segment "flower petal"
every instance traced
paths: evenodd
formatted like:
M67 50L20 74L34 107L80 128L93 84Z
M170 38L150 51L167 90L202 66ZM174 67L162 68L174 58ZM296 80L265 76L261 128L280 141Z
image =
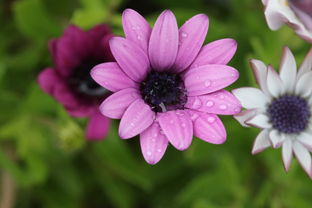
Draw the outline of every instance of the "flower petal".
M308 71L310 72L307 72L301 76L296 85L296 94L298 94L305 97L309 97L311 95L312 91L312 87L311 83L312 79L312 71Z
M244 108L249 109L257 108L264 109L268 101L268 99L262 91L256 88L248 87L241 87L243 88L234 89L232 92L237 98L241 103Z
M263 130L259 133L254 142L252 150L252 154L256 154L260 152L261 152L267 148L271 146L271 144L269 138L269 132L266 128L265 130Z
M128 139L135 136L139 134L149 127L153 122L155 118L155 113L151 110L149 105L145 104L143 100L141 99L137 99L129 106L123 115L119 126L119 136L123 139Z
M226 140L226 131L222 122L216 115L207 113L192 111L190 110L191 114L193 114L192 117L196 119L193 120L194 135L200 139L207 142L214 144L221 144L225 142ZM193 117L195 113L196 117Z
M173 146L179 150L183 150L187 149L190 145L192 141L193 131L193 127L191 119L189 113L186 111L180 110L176 110L174 111L170 111L163 113L159 113L158 116L159 123L161 128L167 137L169 141Z
M307 72L311 71L312 69L312 48L311 48L306 56L299 69L297 79L300 79L301 76Z
M295 59L292 53L288 47L286 47L283 49L283 53L280 65L280 77L284 84L285 88L288 92L292 93L295 85L296 77L296 72L297 68Z
M38 76L38 78L37 80L39 85L44 92L51 95L53 94L54 86L59 82L61 82L61 80L54 69L50 68L46 68L48 69L44 69Z
M282 147L282 157L285 170L288 171L292 160L293 155L292 152L292 143L291 139L288 139L284 141Z
M150 164L154 164L158 163L163 156L165 152L168 145L168 141L167 137L163 134L159 125L158 122L154 122L153 124L140 134L140 142L142 153L146 161Z
M202 46L206 36L208 29L209 21L207 16L203 14L198 14L185 22L182 26L179 31L179 47L177 56L173 67L175 71L176 72L180 72L184 70L192 63L199 52Z
M188 95L191 96L201 95L213 92L221 89L228 86L234 82L238 79L239 74L237 70L231 67L224 65L206 65L191 70L186 73L184 82L187 90Z
M262 114L259 114L253 117L249 120L248 119L245 123L252 126L256 126L255 127L264 129L267 128L271 128L271 124L269 123L269 119L266 115Z
M148 45L148 44L151 32L151 28L147 21L140 14L135 11L131 9L125 9L122 15L122 23L124 32L127 39L132 41L139 45L144 51L147 55Z
M287 138L282 134L280 133L276 130L271 130L269 135L271 143L272 143L272 147L275 148L279 148L285 140Z
M234 115L234 117L242 126L247 127L251 127L249 126L244 123L248 120L249 120L257 114L257 110L253 109L249 109L251 110L246 110L241 112L238 114Z
M269 95L268 89L267 86L267 67L262 61L253 59L250 62L250 64L257 82L261 89L265 95Z
M109 128L110 121L107 117L103 116L100 112L97 112L89 119L88 124L86 130L86 138L89 140L99 140L104 139L108 132Z
M151 33L149 44L149 57L151 64L154 70L161 71L171 68L175 61L177 55L178 49L178 40L179 42L178 28L175 16L170 10L164 10L158 18Z
M126 75L120 68L117 63L113 62L108 62L106 63L100 64L95 66L91 71L91 76L98 84L111 91L114 92L127 88L136 87L137 84Z
M226 38L227 39L222 39L211 42L203 47L202 48L194 61L191 65L190 68L196 68L200 66L211 64L216 64L225 65L231 60L235 53L237 48L237 43L236 41L232 39Z
M209 113L227 115L232 115L236 114L240 112L241 108L240 102L229 92L225 90L219 90L219 91L204 95L191 97L188 97L187 103L186 103L185 107L192 109Z
M118 64L125 73L126 74L133 80L138 82L143 80L146 76L150 69L150 66L147 54L137 45L133 42L124 38L118 37L114 37L110 39L110 47L113 54Z
M312 151L312 135L309 133L302 133L302 135L301 133L299 137L298 135L298 141L303 144L306 148Z
M295 155L302 167L309 176L311 179L312 177L312 165L311 156L309 152L303 145L298 142L294 142L293 146L293 150Z
M277 97L283 93L284 91L284 86L282 81L279 76L273 68L269 64L268 69L267 82L267 86L270 93L273 97Z
M113 94L106 98L99 108L102 114L106 116L111 118L120 119L124 113L131 103L140 98L140 94L139 93L136 89L132 88L128 88L117 92Z

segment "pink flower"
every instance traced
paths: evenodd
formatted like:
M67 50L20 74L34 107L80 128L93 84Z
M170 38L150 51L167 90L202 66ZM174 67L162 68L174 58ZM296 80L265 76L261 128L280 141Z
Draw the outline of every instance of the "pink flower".
M114 93L101 104L100 111L109 118L121 119L119 130L120 138L128 139L140 134L140 142L143 155L146 161L151 164L155 164L162 158L169 142L178 150L184 150L188 148L192 141L193 134L203 140L215 144L223 143L226 139L226 131L221 121L216 114L231 115L240 112L241 106L237 99L229 92L222 89L236 81L239 75L237 70L226 65L235 53L237 45L234 39L224 39L212 42L202 47L208 28L208 17L202 13L189 19L179 30L174 14L166 9L158 18L152 30L144 18L134 10L128 9L123 12L122 22L126 38L115 37L110 40L111 50L117 62L106 63L98 65L91 70L91 75L96 82Z
M107 134L109 126L109 119L101 114L98 109L99 105L109 93L109 91L95 83L91 77L89 72L97 64L114 60L109 48L108 41L112 36L109 28L105 25L99 25L94 27L88 31L84 31L74 25L70 25L65 30L63 36L57 39L53 39L49 42L50 50L55 66L44 69L38 76L38 82L43 91L54 97L57 101L61 103L71 116L78 117L90 117L85 136L89 139L101 139Z

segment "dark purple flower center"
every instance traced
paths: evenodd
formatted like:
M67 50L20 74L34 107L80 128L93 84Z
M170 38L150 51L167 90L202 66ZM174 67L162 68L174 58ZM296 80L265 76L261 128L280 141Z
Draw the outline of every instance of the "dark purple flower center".
M141 95L145 102L150 105L154 112L165 112L169 110L183 109L185 104L187 100L186 91L183 80L181 79L180 75L166 72L158 72L153 70L153 71L149 73L145 80L141 83L140 87Z
M298 96L290 95L286 95L274 100L269 106L266 112L269 114L270 120L272 124L275 129L282 133L290 134L295 133L299 133L305 130L308 124L310 117L310 113L309 106L306 100Z
M79 66L74 69L72 74L69 80L69 84L72 90L76 93L80 95L82 95L90 97L101 97L107 93L108 93L108 90L107 90L96 83L92 78L90 74L90 70L96 65L101 63L104 61L98 61L90 60L88 61L82 62Z

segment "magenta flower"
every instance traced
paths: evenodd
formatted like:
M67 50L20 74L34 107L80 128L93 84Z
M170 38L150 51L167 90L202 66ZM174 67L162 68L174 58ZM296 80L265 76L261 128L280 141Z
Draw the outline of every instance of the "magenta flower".
M208 17L202 13L189 19L179 30L174 14L166 9L158 18L152 30L149 25L143 17L134 10L128 9L123 12L123 26L126 38L115 37L110 40L111 50L117 62L106 63L98 65L91 71L91 75L95 81L107 89L113 91L113 95L109 96L100 106L100 111L109 118L121 119L119 132L120 138L127 139L140 134L140 142L143 155L146 161L151 164L157 163L163 156L169 141L177 150L184 150L188 148L192 141L193 134L203 140L215 144L223 143L226 139L226 131L221 121L216 114L231 115L240 112L241 106L237 99L230 93L222 89L238 79L238 71L226 65L235 53L237 45L233 39L224 39L216 41L202 47L208 28Z
M94 27L88 31L84 31L74 25L70 25L65 30L63 36L57 39L52 39L49 43L51 53L53 57L55 66L44 69L38 76L38 82L43 91L54 97L56 100L62 104L70 115L76 117L90 117L85 136L89 139L101 139L107 134L109 126L109 119L101 114L98 109L99 105L108 94L109 91L95 83L90 75L90 70L97 64L109 61L115 61L109 49L108 40L113 36L109 28L105 25L99 25Z

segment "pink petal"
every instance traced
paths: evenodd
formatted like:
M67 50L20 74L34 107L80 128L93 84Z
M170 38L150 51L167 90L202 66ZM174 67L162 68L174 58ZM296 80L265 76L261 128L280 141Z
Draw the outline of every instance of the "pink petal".
M167 137L163 134L159 125L158 122L154 122L153 124L140 134L140 142L142 153L146 161L150 164L155 164L160 161L164 154L168 145L168 141Z
M238 79L239 74L237 70L231 67L224 65L205 65L188 71L185 75L185 86L187 90L189 96L201 95L213 92L221 89L228 86L234 82Z
M205 39L208 29L209 21L207 16L203 14L198 14L185 22L179 30L179 47L177 56L175 62L173 69L174 68L176 72L180 72L187 68L194 60L197 55L199 52Z
M148 44L149 38L150 38L151 28L147 21L140 14L135 11L131 9L125 9L122 15L122 22L125 35L127 39L132 41L139 45L144 51L147 55Z
M175 61L177 55L178 49L178 43L179 39L178 28L176 20L174 14L168 10L164 10L158 18L155 24L150 37L149 48L149 58L152 66L154 70L161 71L171 68Z
M200 66L211 64L216 64L225 65L231 60L235 53L237 48L237 43L235 40L226 38L228 39L222 39L215 41L212 42L204 46L200 51L198 55L195 60L190 67L191 68L196 68Z
M96 112L90 119L88 122L87 128L86 131L86 136L88 140L98 140L105 139L103 138L107 135L109 128L110 120L106 117L101 114L100 112Z
M99 108L102 114L106 116L111 118L120 119L130 104L141 97L139 93L136 89L132 88L128 88L119 91L106 98Z
M118 37L114 37L110 39L110 47L113 54L118 64L121 68L132 80L140 82L141 81L146 77L146 75L150 69L150 66L148 58L145 52L138 45L131 41L124 38Z
M113 62L109 62L101 64L95 66L91 71L91 77L100 85L109 90L114 92L127 88L136 87L137 85L134 81L129 78L120 68L117 63Z
M190 97L189 96L186 104L185 107L192 109L209 113L227 115L233 115L239 113L241 110L241 106L239 101L229 92L225 90L219 90L219 91L205 95Z
M39 74L37 80L39 85L44 92L51 95L53 94L53 92L55 85L59 82L61 82L61 80L55 70L51 68L46 68Z
M193 127L192 122L190 116L187 111L181 110L176 110L174 111L170 111L163 113L159 113L158 116L159 123L162 129L167 137L169 141L173 146L179 150L183 150L187 149L190 145L192 141L193 131Z
M192 116L194 119L193 121L194 135L200 139L207 142L214 144L221 144L225 142L226 140L226 131L222 122L216 115L207 113L192 111ZM197 115L199 116L193 116L195 115L193 114Z
M255 140L253 145L252 154L256 154L260 152L261 152L267 148L271 146L271 144L269 138L269 131L267 130L262 130L258 135Z
M292 143L291 139L287 139L284 143L283 141L282 150L282 157L285 170L288 171L292 160L293 155L292 152L293 152L292 149Z
M61 103L65 106L70 107L75 107L79 105L79 104L77 100L70 89L63 83L57 83L57 84L54 88L54 90L53 95L56 100Z
M89 117L93 115L95 111L99 111L98 110L94 105L82 105L76 104L78 105L73 107L71 106L64 106L66 110L71 116L76 117Z
M145 104L143 100L141 99L137 99L129 106L123 115L119 126L119 134L122 139L128 139L135 136L139 134L149 127L153 122L155 118L155 113L151 110L149 105Z

